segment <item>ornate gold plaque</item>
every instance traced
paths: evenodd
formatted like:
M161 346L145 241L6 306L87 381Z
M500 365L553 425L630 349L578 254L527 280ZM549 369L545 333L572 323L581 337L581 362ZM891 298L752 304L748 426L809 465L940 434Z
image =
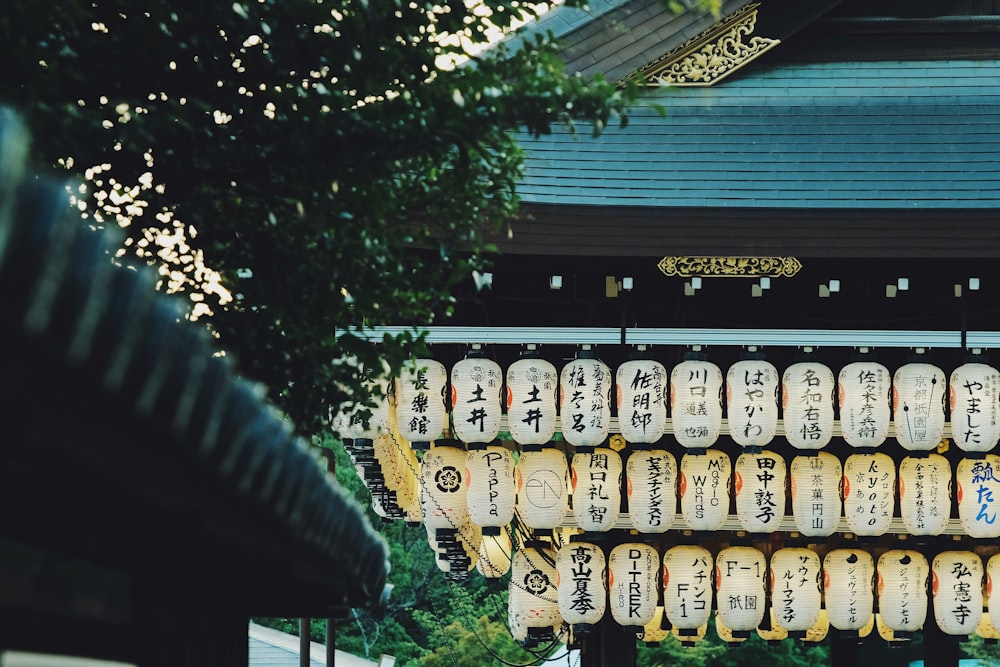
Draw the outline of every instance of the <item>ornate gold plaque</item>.
M745 278L774 277L792 277L802 268L801 262L793 257L746 257L670 256L662 258L657 267L667 276L691 277L736 277Z

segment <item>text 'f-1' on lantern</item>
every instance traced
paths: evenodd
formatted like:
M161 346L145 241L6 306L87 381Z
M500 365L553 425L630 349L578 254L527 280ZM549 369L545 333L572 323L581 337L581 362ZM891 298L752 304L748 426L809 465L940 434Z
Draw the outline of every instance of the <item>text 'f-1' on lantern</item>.
M832 439L834 422L834 394L836 387L834 375L830 368L818 362L805 361L793 364L786 369L783 375L781 396L785 437L789 444L798 449L815 450L825 447Z
M616 389L619 432L629 443L656 443L664 433L667 421L667 405L669 386L666 368L659 362L647 359L635 359L621 363L616 372Z
M466 462L467 503L470 521L482 527L484 534L495 535L513 519L516 499L515 464L512 452L503 446L474 444L469 446Z
M552 447L527 447L521 455L516 467L518 493L516 504L517 512L528 528L538 531L550 531L562 524L568 509L569 485L569 469L565 454L559 449Z
M929 565L925 557L918 551L893 549L885 552L879 557L877 571L877 587L878 603L882 622L897 636L901 633L917 632L923 628L927 611L927 587L929 571Z
M752 547L734 546L720 550L716 558L715 573L719 618L736 638L745 638L760 624L764 617L766 596L765 579L767 566L764 553Z
M559 610L564 621L572 626L573 632L579 634L588 631L603 618L607 606L606 569L606 562L604 554L600 547L591 543L580 541L573 541L559 548L556 559Z
M792 499L792 511L797 531L808 537L819 537L832 535L836 531L842 510L841 486L843 474L842 464L835 455L821 451L811 455L802 455L794 457L790 466L790 483Z
M787 630L790 636L800 638L818 621L822 604L821 583L821 564L819 556L808 548L780 548L772 554L770 562L771 607L774 623Z
M455 363L451 371L452 426L455 437L466 443L489 443L498 436L502 414L501 394L503 382L503 371L496 362L483 357L481 352L473 349L467 357Z
M1000 371L990 365L979 363L966 363L954 370L951 375L949 386L952 437L957 447L968 452L991 452L1000 439L1000 424L998 424L998 410L1000 410Z
M717 440L721 432L723 376L718 366L706 360L689 359L678 364L671 373L670 390L671 411L674 436L683 447L694 449L702 449L712 446Z
M734 478L737 517L743 529L755 533L765 533L777 531L784 516L786 495L785 491L786 475L785 461L778 455L769 451L759 452L745 451L738 456L735 467Z
M621 502L621 483L623 468L621 457L616 451L605 447L591 448L581 448L573 455L572 466L573 512L577 525L585 531L603 532L611 529L616 521Z
M672 454L663 449L634 451L629 457L626 464L628 503L629 514L633 527L641 533L664 533L672 527L675 517L677 502L677 467L676 460Z
M609 367L590 350L584 350L579 353L577 358L564 366L560 376L560 412L562 420L562 435L567 442L575 447L597 447L608 437L611 415L611 403L612 375Z
M896 439L904 449L912 451L929 451L936 448L944 435L945 413L944 407L947 397L944 372L934 365L923 363L907 363L896 370L893 380L893 408Z
M546 360L540 358L530 349L523 356L508 367L506 377L508 426L512 439L520 445L540 445L549 442L555 433L557 410L556 399L558 388L558 375L554 366Z
M657 550L649 545L638 543L625 543L612 548L608 558L608 571L609 603L613 619L621 626L632 629L637 633L652 620L657 606L658 590L657 581L660 575L660 560Z
M881 452L867 454L851 454L844 463L843 491L844 499L844 516L850 531L862 536L876 536L884 534L890 527L895 507L896 468L891 457Z
M405 362L396 381L397 417L398 426L401 436L415 445L428 446L430 442L441 437L447 428L448 416L445 406L445 393L447 381L447 370L443 364L432 359L423 359L417 358Z
M424 453L420 463L421 501L424 524L427 529L454 530L468 523L467 487L463 482L466 464L466 452L458 447L448 446L435 446Z
M777 424L779 375L773 364L762 359L745 359L735 362L728 370L726 380L726 399L729 430L731 438L738 444L745 447L762 447L768 445L775 436Z
M913 535L940 535L946 528L950 513L951 466L947 459L939 454L929 454L925 456L907 456L899 464L899 491L900 513L908 532Z
M875 568L872 556L866 551L855 549L834 549L827 553L823 562L824 590L825 602L830 625L841 632L856 633L860 631L871 623L874 606L874 595L873 588Z
M874 361L857 361L846 365L841 369L838 379L838 386L840 421L843 439L851 446L862 448L879 447L888 436L891 414L890 404L891 374L886 367Z
M944 634L956 636L968 636L974 632L979 623L983 607L983 596L982 591L984 570L982 560L976 553L965 551L947 551L937 554L932 561L932 592L934 616L936 623Z
M714 569L714 559L711 553L703 547L691 545L679 545L666 550L663 556L663 596L665 613L671 625L682 634L686 632L695 633L697 629L707 624L711 614L713 597L712 580Z
M973 458L963 458L957 464L955 474L959 518L965 533L971 537L992 539L1000 537L1000 520L998 520L998 508L1000 508L1000 455L986 454Z
M686 523L691 530L704 531L720 530L728 516L730 501L731 461L725 452L715 449L709 449L700 454L686 453L682 456L679 486L681 511Z
M509 591L509 615L512 629L515 625L523 628L525 637L521 643L532 646L551 641L562 624L559 605L555 564L556 554L549 544L539 542L529 542L514 554Z

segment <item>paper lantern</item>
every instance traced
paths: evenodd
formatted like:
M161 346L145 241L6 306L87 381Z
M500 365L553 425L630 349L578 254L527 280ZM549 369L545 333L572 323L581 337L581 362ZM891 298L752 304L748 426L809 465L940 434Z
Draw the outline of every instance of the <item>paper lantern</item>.
M981 614L979 623L976 628L975 634L984 639L990 640L995 643L1000 639L1000 630L992 622L990 614L986 613Z
M400 433L406 440L416 443L427 443L441 437L447 426L447 414L444 401L447 378L447 371L444 365L432 359L412 359L403 364L400 375L396 380L397 421Z
M677 499L677 467L676 460L672 454L664 450L635 451L628 458L626 468L629 514L633 527L641 533L664 533L672 527L676 513Z
M1000 523L997 512L1000 505L1000 455L986 454L981 458L960 460L956 468L956 489L959 518L965 533L974 538L1000 538Z
M675 438L683 447L700 449L709 447L715 443L721 431L723 377L720 368L709 361L695 360L686 360L677 365L671 373L671 411Z
M670 630L664 627L665 615L663 606L657 606L652 620L644 626L640 639L648 646L656 645L665 640L670 636Z
M773 623L796 636L803 636L807 630L817 623L822 605L821 582L821 564L819 556L813 551L803 548L782 548L772 554L770 562L771 608L773 615Z
M466 458L467 503L470 520L481 527L497 529L510 523L514 515L516 495L515 468L513 454L505 447L490 445L490 446L470 448Z
M817 643L824 641L828 635L830 626L828 613L826 609L821 609L817 623L808 630L806 632L805 636L800 639L804 642Z
M366 381L363 385L369 400L374 404L367 406L357 403L348 405L334 415L331 425L333 431L341 438L355 439L360 438L372 440L382 434L388 432L388 427L390 407L389 390L389 383L386 378L382 377L375 380Z
M891 384L891 375L886 367L876 362L865 361L848 364L841 369L838 380L840 421L843 438L850 445L856 447L877 447L884 442L888 434L891 413L889 399Z
M608 558L609 605L615 622L626 627L640 629L652 620L657 604L657 580L660 575L660 560L657 550L649 545L638 543L623 543L612 549Z
M451 371L451 398L453 431L456 437L466 443L489 443L498 436L502 414L501 392L503 381L502 369L496 362L484 358L471 356L455 363Z
M810 537L819 537L832 535L836 531L842 512L841 486L843 474L841 463L837 457L827 452L817 452L813 455L795 456L790 466L790 483L792 499L792 512L797 530L804 535Z
M516 507L519 515L528 527L537 530L550 530L561 525L567 513L569 492L569 470L565 454L559 449L547 447L537 451L523 451L516 467L518 493Z
M910 640L907 633L898 633L888 626L884 621L881 614L877 612L874 615L875 626L879 635L883 640L892 644L898 644Z
M372 488L373 501L377 495L382 505L387 511L387 515L416 523L422 519L420 482L417 475L420 464L408 442L389 433L382 433L372 441L372 455L377 463L380 472L382 485L381 489Z
M927 587L929 568L927 560L919 551L894 549L884 552L878 561L877 574L877 591L881 620L892 632L916 632L921 630L926 619L927 607Z
M760 533L774 532L778 529L785 512L786 494L785 490L786 468L784 460L778 455L771 452L750 453L745 451L737 459L734 474L737 517L742 527L749 532Z
M712 585L712 578L714 570L714 560L712 554L703 547L691 545L679 545L666 550L663 556L663 597L665 613L672 626L679 629L693 631L707 623L711 615L713 594Z
M944 407L947 396L944 372L939 368L927 363L908 363L897 369L894 375L892 388L894 419L896 439L903 448L912 451L929 451L937 447L944 435L945 413Z
M987 562L986 569L986 588L988 615L992 626L1000 629L1000 590L995 590L994 585L994 580L1000 581L1000 554L991 556Z
M763 623L756 629L759 637L770 644L781 642L789 637L789 632L777 622L777 617L772 606L769 612L769 627L765 628Z
M731 437L736 443L746 447L762 447L770 443L776 432L778 412L778 397L779 375L776 368L770 363L764 360L742 360L733 364L728 371L726 381L726 397L729 432Z
M438 568L445 573L449 580L460 581L466 579L470 571L477 566L479 550L481 546L481 534L476 526L468 522L455 529L441 529L427 528L428 542L435 554L435 561Z
M556 563L559 611L564 621L574 627L577 632L588 629L599 622L605 614L607 602L606 574L606 561L603 551L597 545L585 542L571 542L559 548L556 558Z
M484 534L478 551L477 570L484 577L488 579L497 579L503 577L510 569L512 561L512 543L506 526L500 533L488 535Z
M630 360L620 365L616 371L617 408L619 432L629 443L656 443L664 433L667 421L667 410L668 378L666 369L661 363L651 360Z
M848 457L844 465L843 489L844 499L844 515L849 531L862 536L875 536L884 534L890 527L895 507L895 493L896 470L892 459L886 454L877 452L870 454L854 454Z
M506 377L508 426L511 436L516 443L523 445L538 445L550 442L555 432L557 411L556 400L558 388L558 375L554 365L544 360L531 357L524 357L511 364L508 368Z
M831 626L842 631L860 631L872 621L874 600L873 583L875 569L872 557L868 552L855 549L836 549L827 553L823 562L824 588L825 604Z
M709 449L703 454L685 453L682 458L679 487L681 511L689 529L701 531L720 530L729 514L730 496L731 462L727 454L719 450Z
M951 502L950 498L951 468L947 458L937 454L931 454L924 457L905 457L901 462L899 468L899 497L901 517L909 533L913 535L939 535L944 532L949 518Z
M743 631L737 632L726 625L722 614L716 611L715 623L716 633L722 641L731 647L737 646L748 639L749 635L749 631Z
M961 551L947 551L938 554L932 561L932 587L933 609L936 623L944 634L956 636L967 636L973 633L979 623L983 607L983 564L981 558L973 552Z
M621 485L623 466L620 454L609 448L596 448L589 452L578 452L573 456L572 465L573 512L577 525L584 530L601 532L609 530L613 527L617 518L621 502Z
M836 388L834 374L830 368L818 362L799 362L787 367L783 375L781 395L785 438L794 448L810 450L821 449L829 443L833 435L834 417L834 393Z
M954 370L951 376L949 386L952 437L957 447L965 451L974 452L991 452L1000 439L1000 427L998 427L998 406L1000 406L1000 371L989 365L978 363L967 363Z
M428 529L456 529L469 521L467 502L467 487L463 482L466 460L466 452L456 447L444 446L436 446L425 452L421 462L421 502L424 524Z
M555 564L556 554L547 544L536 542L528 542L524 548L516 551L514 556L509 587L509 615L513 624L524 628L525 639L521 642L533 644L543 641L551 641L562 622L560 615Z
M765 587L766 561L764 554L753 547L736 546L723 549L717 555L715 565L715 577L719 615L719 619L738 636L745 636L757 627L764 618L766 595Z
M562 419L562 434L565 441L576 447L595 447L603 443L608 436L611 416L611 402L612 375L609 367L602 361L596 358L580 357L565 365L560 374L560 412Z

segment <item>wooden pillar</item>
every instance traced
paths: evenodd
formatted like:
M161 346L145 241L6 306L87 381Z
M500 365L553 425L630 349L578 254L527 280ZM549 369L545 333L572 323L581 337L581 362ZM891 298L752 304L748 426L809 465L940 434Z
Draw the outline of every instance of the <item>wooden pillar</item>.
M599 622L581 643L581 650L580 667L604 667L611 665L618 667L635 667L637 655L637 644L635 635L625 631L608 615Z
M326 618L326 663L327 667L334 667L335 663L336 626L336 619L332 618Z
M924 625L923 638L924 664L928 666L941 667L958 667L960 658L960 642L958 637L946 634L940 630L933 616L933 605L929 609L928 617Z
M299 645L300 657L299 661L300 667L309 667L310 663L310 651L311 619L307 617L305 618L300 618L300 640Z

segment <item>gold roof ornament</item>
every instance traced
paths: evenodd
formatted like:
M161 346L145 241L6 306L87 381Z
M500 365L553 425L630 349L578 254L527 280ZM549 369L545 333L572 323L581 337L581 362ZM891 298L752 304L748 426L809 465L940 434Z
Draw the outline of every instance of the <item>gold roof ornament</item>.
M708 256L667 256L660 260L657 267L667 276L692 277L730 277L749 278L772 277L792 277L802 268L801 262L795 257L759 257L737 256L724 257Z

